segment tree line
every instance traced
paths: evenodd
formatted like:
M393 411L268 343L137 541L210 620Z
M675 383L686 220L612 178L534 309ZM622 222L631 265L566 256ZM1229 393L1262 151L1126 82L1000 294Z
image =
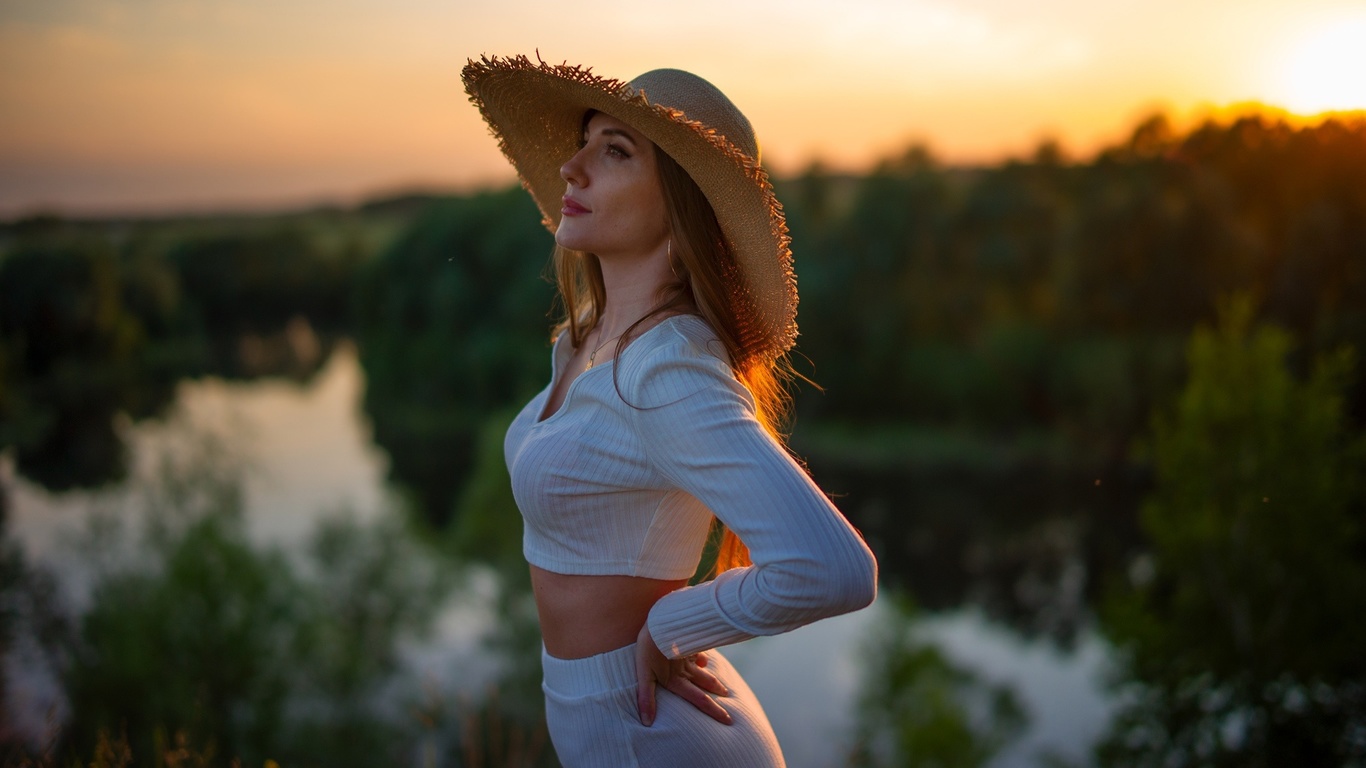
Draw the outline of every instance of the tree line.
M1366 346L1366 151L1366 119L1339 118L1301 127L1265 114L1175 132L1160 115L1139 123L1128 138L1084 161L1068 161L1049 143L1031 157L982 168L948 167L917 146L859 176L831 174L816 166L777 185L792 229L801 293L798 366L824 389L798 391L798 441L818 453L832 424L853 429L915 424L986 443L1060 435L1062 460L1127 461L1130 445L1156 404L1179 384L1185 335L1198 323L1212 321L1218 297L1236 292L1254 296L1261 318L1285 328L1301 343L1299 365L1338 345ZM444 519L473 462L473 443L486 416L523 400L546 380L552 288L544 278L551 242L526 194L508 188L454 197L392 199L353 209L228 221L74 222L39 218L6 225L0 242L0 444L14 449L22 473L54 489L95 485L121 476L120 444L108 424L115 413L150 416L166 406L175 379L203 374L248 375L236 338L277 333L300 316L326 338L342 334L357 339L368 384L365 406L399 479L417 490L434 519ZM1366 388L1359 377L1348 385L1347 412L1359 424L1366 413Z

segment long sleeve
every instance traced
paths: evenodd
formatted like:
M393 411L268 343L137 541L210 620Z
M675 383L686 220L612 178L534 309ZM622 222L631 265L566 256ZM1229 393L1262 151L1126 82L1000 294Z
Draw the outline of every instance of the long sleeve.
M752 398L721 359L696 348L683 356L665 347L634 365L625 399L634 404L631 420L650 464L672 484L701 501L747 545L754 565L722 572L715 580L669 593L653 607L647 620L651 635L666 656L677 657L759 636L782 633L814 621L865 607L875 598L876 562L865 543L809 477L756 420Z

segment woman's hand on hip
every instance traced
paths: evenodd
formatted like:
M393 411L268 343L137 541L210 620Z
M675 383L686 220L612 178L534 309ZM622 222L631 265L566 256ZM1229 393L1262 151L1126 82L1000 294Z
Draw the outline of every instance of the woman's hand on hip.
M729 692L724 684L705 668L708 658L702 653L677 659L669 659L659 650L646 625L640 631L636 642L637 704L641 722L647 726L653 725L656 714L656 686L660 685L722 724L731 725L732 719L728 712L715 701L711 695L728 696Z

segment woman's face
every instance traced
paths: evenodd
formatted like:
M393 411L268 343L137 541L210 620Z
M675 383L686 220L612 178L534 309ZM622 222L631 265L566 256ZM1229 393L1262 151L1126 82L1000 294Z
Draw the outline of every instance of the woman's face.
M601 258L644 255L666 246L668 231L662 187L657 174L655 145L637 131L611 116L596 112L585 126L582 146L560 169L567 186L556 240L562 247L596 254Z

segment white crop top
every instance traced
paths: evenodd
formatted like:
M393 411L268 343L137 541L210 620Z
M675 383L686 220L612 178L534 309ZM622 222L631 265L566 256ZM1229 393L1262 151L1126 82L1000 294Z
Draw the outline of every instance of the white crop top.
M564 333L553 346L551 383L524 407L506 433L505 454L516 500L524 519L524 554L531 565L562 574L627 575L664 579L688 578L696 570L713 513L748 545L754 565L725 571L712 581L671 592L655 604L648 617L651 635L666 654L676 657L760 635L774 634L867 605L876 593L876 563L866 545L808 476L756 420L752 396L732 375L722 345L704 319L689 314L669 317L633 340L617 358L583 372L570 385L558 412L538 420L572 350Z

